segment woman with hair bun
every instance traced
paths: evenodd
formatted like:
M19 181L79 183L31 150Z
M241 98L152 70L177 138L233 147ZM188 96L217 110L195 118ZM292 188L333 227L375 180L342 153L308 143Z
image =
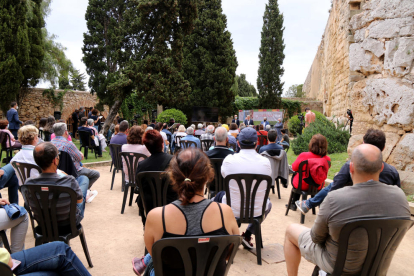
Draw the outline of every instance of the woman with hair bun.
M214 179L214 172L209 159L201 150L194 148L189 148L180 152L172 158L167 172L170 178L173 188L177 192L179 199L163 207L156 208L148 213L144 237L146 247L149 253L145 257L132 259L133 269L137 275L142 275L147 267L151 270L149 275L153 275L151 254L153 245L158 239L175 237L192 236L233 235L239 235L239 229L232 210L229 206L204 198L205 185ZM184 267L180 267L181 260L175 250L171 249L168 253L169 258L163 259L163 265L165 270L174 270L177 275L184 275ZM215 275L224 275L226 265L224 258L218 266Z

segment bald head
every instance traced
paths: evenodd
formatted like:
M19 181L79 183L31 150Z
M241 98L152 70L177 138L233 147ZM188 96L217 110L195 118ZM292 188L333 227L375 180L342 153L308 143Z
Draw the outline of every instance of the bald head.
M354 169L354 173L364 175L378 175L381 171L383 163L382 160L382 153L378 147L368 144L362 144L354 149L352 154L351 161L353 164Z
M34 159L37 165L43 170L45 170L49 168L52 164L54 160L58 155L58 151L55 145L54 145L50 142L45 142L36 146L33 153Z

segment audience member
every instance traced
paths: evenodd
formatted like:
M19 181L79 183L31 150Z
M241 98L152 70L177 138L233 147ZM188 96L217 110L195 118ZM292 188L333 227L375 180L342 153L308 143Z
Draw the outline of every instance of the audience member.
M0 262L4 263L13 268L14 264L13 260L17 260L21 263L13 270L13 274L20 276L21 275L60 275L83 276L89 276L91 275L69 246L63 242L56 242L58 241L44 244L25 250L14 253L10 255L6 249L0 247Z
M90 110L88 114L88 119L90 119L92 115L92 110L93 112L94 107L90 107L89 110Z
M122 145L127 144L127 136L129 128L129 125L127 121L122 121L119 125L119 133L117 134L111 139L110 144L115 144ZM144 131L142 128L141 126L141 130Z
M271 128L271 126L270 125L266 125L265 130L268 132Z
M5 135L4 138L6 142L6 146L15 149L20 149L22 145L21 144L20 142L15 139L16 136L16 139L18 135L17 134L14 136L12 132L8 129L9 122L6 120L0 120L0 133L7 133L10 137L10 141ZM17 130L15 131L17 132Z
M10 106L11 108L7 111L6 116L7 120L9 124L8 128L12 134L15 140L19 139L18 138L17 134L19 127L20 129L20 124L23 124L23 122L19 120L19 116L17 110L18 110L18 106L17 102L11 102Z
M308 127L310 123L314 122L316 118L315 112L314 114L308 106L307 108L305 108L306 115L305 116L305 127Z
M100 135L94 126L94 120L92 119L88 119L87 122L87 128L91 129L92 132L94 137L94 143L96 147L97 145L98 157L102 157L102 152L106 152L106 150L105 150L107 146L105 138L101 133Z
M78 115L79 119L80 119L84 117L86 117L85 110L85 109L82 105L79 109L79 117Z
M119 124L117 124L114 129L114 133L112 135L111 139L116 135L119 133Z
M168 127L169 126L170 127L174 125L175 123L175 119L173 118L172 117L169 121Z
M24 122L24 126L31 125L33 125L34 127L35 123L33 120L28 120Z
M33 152L35 147L38 143L39 138L38 137L38 131L36 127L30 125L21 127L18 132L19 140L22 145L22 150L17 153L12 159L11 162L24 163L36 165L36 163L33 156ZM30 173L30 177L36 177L39 175L38 170L32 169ZM15 168L15 173L18 179L20 186L24 184L18 173ZM16 197L17 195L17 189L16 191Z
M162 151L167 152L167 148L169 144L169 141L166 133L161 131L163 127L163 123L160 122L155 124L154 130L158 131L162 137L164 142L164 150Z
M194 135L194 129L192 127L188 127L186 131L187 131L187 135L182 138L181 141L191 141L196 143L197 144L197 148L200 148L201 150L201 145L200 140L196 137Z
M88 188L88 181L82 176L80 177L81 181L79 183L73 176L64 174L63 172L58 172L59 158L60 158L58 149L50 142L46 142L36 146L34 150L34 158L37 165L42 169L42 173L38 177L32 178L32 177L26 180L25 185L53 185L71 188L77 193L76 223L79 224L84 216L85 200ZM63 227L69 225L70 202L70 197L67 195L61 195L58 200L59 212L56 213L58 224ZM32 200L29 195L29 205L34 206ZM36 209L33 209L35 218L37 217Z
M261 153L265 151L274 150L283 150L283 147L277 144L276 145L277 132L274 130L270 130L267 134L268 141L268 145L262 146L259 151L259 153Z
M382 154L379 148L372 145L364 144L354 148L349 166L349 170L353 181L353 186L343 188L339 191L330 192L320 207L318 215L311 229L299 224L293 224L287 227L284 250L288 275L298 275L298 270L301 259L301 255L310 262L314 264L327 273L332 273L335 265L338 248L340 233L344 225L352 221L369 218L400 218L410 219L410 212L408 203L404 192L397 187L379 182L379 175L384 166ZM351 234L343 273L347 275L360 275L362 267L365 261L369 243L367 234L364 229L358 229ZM387 271L386 267L382 267L383 271ZM385 262L388 267L390 262Z
M296 206L298 206L301 212L305 214L312 208L319 206L323 201L329 192L335 190L348 186L352 185L352 178L351 178L349 165L351 161L349 161L343 165L338 174L334 176L333 182L323 189L316 195L312 198L308 200L304 201L296 201ZM369 129L364 136L363 139L364 144L369 144L375 146L382 151L385 149L386 139L385 133L380 130ZM400 187L400 179L398 171L392 166L384 162L383 161L384 167L379 176L380 182L390 185L395 185Z
M44 130L45 132L49 132L50 134L53 133L53 126L56 122L54 117L52 116L48 116L47 119L46 126L45 124Z
M282 137L281 141L276 144L284 145L289 147L290 145L290 140L288 134L287 136L287 131L286 129L282 129L281 131Z
M235 123L237 126L238 128L240 125L240 121L238 119L238 115L234 115L234 119L232 119L232 123Z
M156 122L156 120L154 119L150 122L152 123L148 126L151 127L154 129Z
M198 129L196 130L194 135L196 136L200 136L205 133L204 127L203 124L199 123L197 127Z
M165 171L170 163L173 155L167 154L162 152L163 146L163 142L160 138L160 134L156 130L152 130L145 133L143 140L145 146L151 155L146 159L139 162L139 165L136 173L151 171ZM148 186L153 184L152 183L144 179L143 184L143 194L145 197L145 201L147 205L147 213L152 209L153 203L151 188ZM171 185L170 185L167 192L167 200L168 204L176 200L177 198L177 193L173 190ZM143 225L145 226L146 220L142 201L139 195L137 201L139 209L139 215L141 216Z
M186 133L186 129L184 125L179 125L176 133L174 133L173 138L172 149L174 153L176 152L176 148L180 148L179 142L177 136L182 138L183 137L187 135Z
M237 137L239 133L238 127L236 123L232 123L230 126L229 134L231 134L234 138L238 138Z
M228 144L233 145L235 146L236 150L238 150L237 145L237 141L235 137L229 133L228 134L229 130L229 126L227 124L223 124L222 127L224 127L226 129L228 138Z
M224 159L221 171L223 177L234 174L258 174L272 176L272 171L270 162L267 158L260 155L256 152L257 138L257 134L255 130L250 128L245 128L240 133L238 137L238 144L241 149L239 154L229 155ZM255 217L263 215L262 212L262 201L267 200L267 207L265 213L266 217L271 210L272 206L270 199L264 199L267 187L267 184L264 180L259 186L256 193L254 213ZM241 196L238 184L235 180L231 180L229 184L229 190L231 194L231 207L235 217L240 217L240 212ZM253 224L249 224L245 233L242 234L242 243L244 247L252 249L253 247L251 235L255 233L256 228ZM222 203L227 203L226 196L225 194L222 198ZM218 194L215 198L219 198Z
M0 190L6 187L8 188L8 197L10 202L18 204L19 202L18 190L19 188L19 182L11 163L4 165L0 170Z
M72 127L73 129L72 134L74 138L76 137L77 127L78 129L79 117L79 111L80 110L76 109L75 110L72 114Z
M130 152L142 154L147 156L148 158L151 154L143 143L142 139L144 132L143 132L141 127L139 126L134 126L130 128L127 138L127 144L122 145L122 147L121 151L124 152ZM128 168L124 158L122 158L123 168L123 169L125 176L125 182L129 182ZM141 158L140 157L139 162L145 159Z
M144 132L147 130L145 129L149 126L146 124L142 124L141 127Z
M234 154L233 150L228 148L227 145L228 141L228 137L226 129L224 127L220 127L216 129L214 136L215 144L214 148L204 153L210 158L224 158L228 155L230 154Z
M10 248L12 253L18 252L24 249L26 233L27 233L28 225L29 222L27 212L19 217L15 219L10 219L5 208L1 207L0 210L0 231L6 231L11 228L10 239L11 237L11 243ZM6 199L0 198L0 206L10 205L10 202ZM1 248L0 248L0 250L6 250ZM1 257L0 260L1 262Z
M94 109L90 112L92 112L91 117L90 115L89 119L93 119L94 123L93 127L95 128L98 133L99 133L99 126L101 121L99 117L98 116L99 111L96 109Z
M215 127L212 125L208 125L206 129L206 133L202 134L200 138L200 142L202 140L214 140L214 133ZM205 151L210 150L206 148L205 147L204 143L202 146L202 150Z
M168 127L167 123L163 123L161 128L161 132L163 132L167 135L167 139L169 136L168 142L171 143L172 133L167 129Z
M239 132L247 126L243 123L241 123L239 127Z
M264 126L261 124L256 126L257 136L262 135L267 137L268 135L267 131L264 130ZM263 146L268 145L268 140L266 139L263 140L263 145L260 146ZM260 140L258 136L258 145L260 145Z
M41 118L39 121L39 127L38 129L43 131L45 126L46 126L47 122L47 118Z
M113 135L115 132L115 126L118 125L118 122L116 117L111 124L109 130Z
M162 238L190 236L233 235L239 235L239 230L231 208L224 204L214 203L203 196L206 183L209 183L214 177L214 171L206 155L198 149L192 148L188 148L175 155L171 161L168 169L168 173L174 189L177 192L179 199L163 207L153 209L148 215L144 237L146 246L149 254L142 258L133 258L134 271L137 275L141 275L145 269L152 261L151 256L153 243ZM184 267L177 267L180 262L180 257L173 253L173 252L165 252L170 258L162 260L164 263L164 269L168 270L173 268L177 275L184 275ZM226 262L223 258L219 264L215 275L224 275L226 266ZM154 275L153 270L150 275Z

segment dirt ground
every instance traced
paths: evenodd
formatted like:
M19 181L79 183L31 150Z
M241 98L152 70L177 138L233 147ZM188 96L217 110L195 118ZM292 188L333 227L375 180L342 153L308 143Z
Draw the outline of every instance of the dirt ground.
M135 275L132 269L131 260L134 256L144 256L143 228L138 212L138 207L134 202L131 207L127 205L123 215L120 214L123 194L121 191L121 172L115 176L114 190L110 190L112 173L109 172L109 167L100 167L96 168L102 175L92 188L98 190L99 194L92 203L86 205L85 216L82 222L85 232L88 246L94 267L88 269L92 275L109 275L113 276L130 275ZM276 195L269 195L274 208L262 225L263 241L264 246L271 244L278 243L283 245L286 227L292 223L300 223L300 211L290 212L288 216L284 215L290 189L281 188L281 199L279 200ZM256 256L244 249L241 245L228 275L234 276L243 274L254 275L287 275L285 263L273 264L264 263L260 267L256 262ZM410 229L398 249L391 265L388 275L414 275L414 229ZM87 262L79 238L75 238L71 242L72 249L87 267ZM310 276L315 266L302 258L299 275ZM34 247L34 239L30 225L26 238L26 248ZM316 217L310 213L306 217L305 226L311 227ZM242 225L241 232L245 229L247 225ZM7 197L7 192L2 192L2 195Z

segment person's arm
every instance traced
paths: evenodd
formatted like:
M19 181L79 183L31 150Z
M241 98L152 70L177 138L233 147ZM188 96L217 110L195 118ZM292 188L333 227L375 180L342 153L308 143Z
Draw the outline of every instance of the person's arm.
M350 166L349 162L346 162L341 168L338 174L334 177L333 182L331 187L331 191L339 189L345 187L348 183L352 183L352 179L350 175L349 164Z
M79 161L83 160L83 155L76 147L73 143L70 143L70 146L68 147L71 153L72 159L73 157L74 161L76 161L81 162Z
M235 218L234 214L230 206L226 205L228 204L219 203L221 208L223 212L223 216L225 227L229 234L232 235L240 235L239 226L238 228L237 222Z
M328 196L325 198L320 207L319 212L312 228L311 229L311 237L313 242L317 244L324 244L327 239L329 236L329 231L328 220L330 213L330 197L328 193Z
M16 111L13 115L12 120L16 121L18 124L22 124L23 122L19 120L19 118L17 110Z
M152 254L152 247L155 242L156 242L155 237L155 233L161 231L163 231L162 222L162 207L158 207L151 210L148 214L145 226L144 239L145 245L147 250L150 255Z
M292 170L296 172L299 170L299 165L302 161L306 160L306 158L305 153L301 153L296 159L293 163L292 166Z

